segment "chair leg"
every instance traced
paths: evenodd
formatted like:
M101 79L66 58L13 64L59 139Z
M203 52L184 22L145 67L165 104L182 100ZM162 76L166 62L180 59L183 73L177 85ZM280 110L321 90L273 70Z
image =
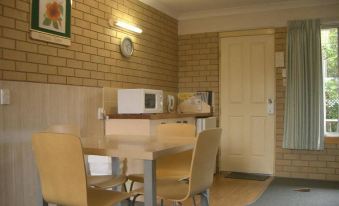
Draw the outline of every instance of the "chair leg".
M127 188L125 183L123 183L122 186L122 190L123 192L127 192Z
M196 206L195 196L193 194L192 198L193 202L192 200L193 206Z
M132 206L134 206L137 198L138 197L142 194L138 194L134 196L132 200Z
M121 192L127 192L127 190L126 183L123 183L121 187ZM125 199L127 200L129 206L131 206L131 199L129 198Z
M184 204L181 202L177 202L173 201L172 204L174 206L182 206Z
M48 206L48 204L43 198L43 206Z
M132 181L129 189L129 192L131 192L133 188L134 182L135 181Z

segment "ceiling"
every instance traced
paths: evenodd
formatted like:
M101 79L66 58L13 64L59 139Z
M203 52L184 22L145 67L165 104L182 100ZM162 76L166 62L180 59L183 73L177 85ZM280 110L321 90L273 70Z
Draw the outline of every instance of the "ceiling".
M191 19L204 17L235 14L254 12L259 11L279 9L290 8L297 8L315 6L333 4L338 4L339 0L140 0L140 1L153 7L179 20L187 19Z

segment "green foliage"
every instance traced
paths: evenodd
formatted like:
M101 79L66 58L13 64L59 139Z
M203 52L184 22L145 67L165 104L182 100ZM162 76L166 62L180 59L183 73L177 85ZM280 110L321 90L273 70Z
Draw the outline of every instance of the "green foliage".
M49 18L45 18L43 22L43 25L48 26L51 24L51 20Z
M58 22L57 21L53 21L53 26L55 29L59 29Z
M322 51L323 65L326 70L327 78L325 78L325 83L326 115L326 119L339 119L339 82L338 59L338 28L332 28L322 33L322 41L324 41L322 44ZM329 123L329 121L326 125L326 132L337 132L338 126L338 122Z
M322 57L324 62L325 62L327 69L327 77L339 77L338 68L338 33L337 28L331 28L333 29L329 29L329 32L327 38L327 42L323 44L322 45Z

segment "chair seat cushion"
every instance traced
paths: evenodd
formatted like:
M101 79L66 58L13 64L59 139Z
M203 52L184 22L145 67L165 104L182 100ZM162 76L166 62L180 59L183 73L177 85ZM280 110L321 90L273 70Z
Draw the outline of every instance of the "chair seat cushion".
M105 175L101 175L99 176L87 176L87 182L88 186L92 186L105 189L117 186L124 184L127 180L128 179L124 176L119 176Z
M87 191L88 202L88 206L111 206L120 202L130 197L132 195L129 193L121 192L117 192L109 190L105 190L93 189L89 188Z

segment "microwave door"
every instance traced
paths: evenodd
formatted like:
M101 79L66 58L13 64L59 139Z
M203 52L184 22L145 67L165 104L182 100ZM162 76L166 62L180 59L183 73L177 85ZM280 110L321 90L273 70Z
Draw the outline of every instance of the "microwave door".
M149 93L145 93L145 110L154 109L156 108L156 94Z

